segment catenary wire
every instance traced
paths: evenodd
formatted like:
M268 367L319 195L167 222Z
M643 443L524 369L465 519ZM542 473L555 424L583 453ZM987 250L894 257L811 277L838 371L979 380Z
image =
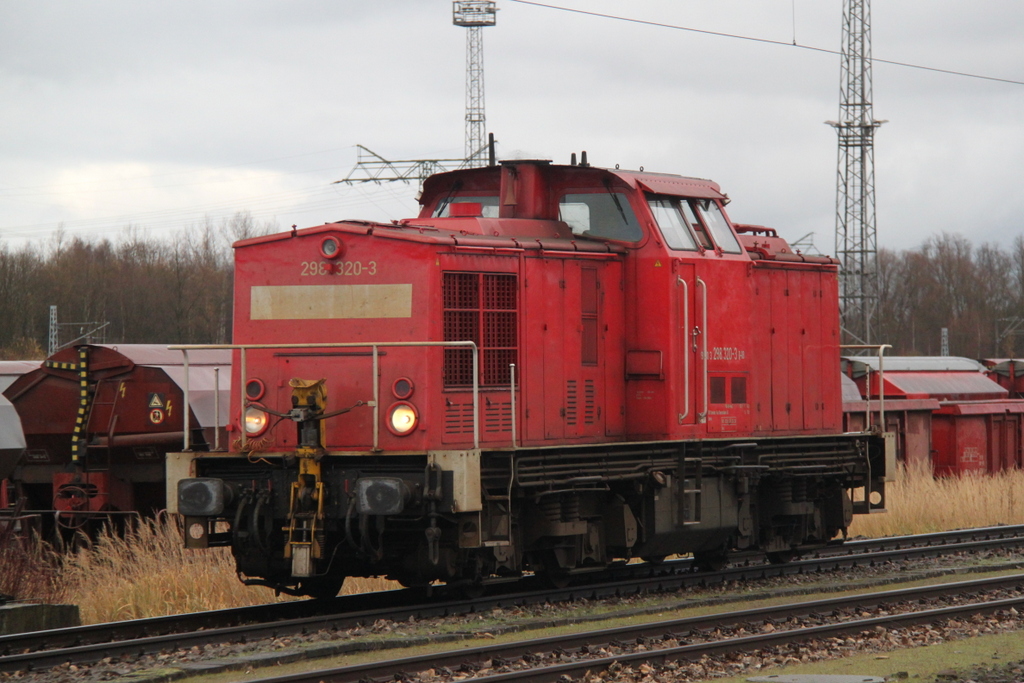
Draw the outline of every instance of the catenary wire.
M754 42L795 48L833 55L842 55L841 51L796 43L795 38L793 43L783 41L708 30L628 17L573 8L527 0L510 0L516 3L572 13L644 25ZM1024 81L977 74L872 57L871 62L952 75L1024 86Z

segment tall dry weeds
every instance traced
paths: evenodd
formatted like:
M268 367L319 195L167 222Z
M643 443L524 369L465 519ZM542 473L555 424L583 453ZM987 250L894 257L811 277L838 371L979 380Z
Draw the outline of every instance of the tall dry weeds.
M850 535L873 537L926 533L974 527L1024 523L1024 470L1011 470L992 475L966 475L958 477L934 478L927 466L900 467L895 481L886 485L886 513L855 516Z
M84 624L253 605L295 599L288 596L276 596L270 588L244 585L236 576L234 560L228 548L201 550L185 550L179 526L173 518L162 516L157 519L141 521L120 534L103 532L92 545L66 557L59 578L65 587L60 597L65 602L78 605ZM343 594L393 589L399 584L381 579L350 579L345 582Z
M121 534L101 532L94 543L67 556L61 569L62 601L79 605L83 623L105 622L274 602L278 599L269 588L244 586L236 577L233 558L227 548L198 551L185 549L176 521L166 516L153 520L145 520L132 525Z
M21 600L29 600L43 602L56 602L59 595L59 576L60 557L49 544L42 541L34 532L25 539L16 533L14 522L5 519L0 527L0 595L5 595Z

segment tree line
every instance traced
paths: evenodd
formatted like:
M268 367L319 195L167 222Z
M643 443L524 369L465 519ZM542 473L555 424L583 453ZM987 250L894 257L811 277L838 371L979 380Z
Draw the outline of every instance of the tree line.
M58 232L49 242L13 248L0 242L0 359L35 359L47 356L50 306L57 306L58 323L72 322L106 324L92 340L110 343L229 343L231 339L232 241L275 231L273 224L258 224L248 213L241 213L216 225L209 221L162 240L149 237L140 229L130 226L115 240L88 240ZM890 355L940 355L942 328L948 329L950 354L975 358L1024 356L1024 236L1018 236L1007 249L990 243L976 247L960 234L939 234L913 250L879 249L879 319L875 341L894 345ZM60 342L66 345L88 329L81 326L60 325Z
M947 328L950 355L983 358L1024 356L1024 236L1018 235L1007 249L990 243L976 247L966 238L957 234L945 233L928 238L919 248L898 251L880 248L878 256L879 278L879 320L877 342L893 344L891 355L940 355L943 329Z
M83 341L114 343L229 343L231 339L232 274L232 241L273 231L273 225L257 223L245 212L216 224L210 221L180 231L168 239L155 239L131 225L116 239L85 239L59 231L47 242L14 248L0 242L0 359L22 360L46 357L50 330L50 306L56 306L60 345L68 344L92 330L93 334Z

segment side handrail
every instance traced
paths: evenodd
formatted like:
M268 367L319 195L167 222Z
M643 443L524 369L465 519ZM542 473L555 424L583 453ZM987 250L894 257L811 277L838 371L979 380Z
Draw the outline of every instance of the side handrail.
M247 383L246 350L333 348L372 348L373 368L373 450L379 450L379 352L379 348L408 347L466 347L472 349L473 393L473 424L474 448L478 450L480 435L479 402L479 349L474 341L443 341L439 342L388 342L368 343L364 342L336 343L247 344L171 345L167 349L183 351L184 388L183 452L191 451L190 418L189 366L188 351L193 350L240 350L240 373L241 429L240 443L243 450L247 442L244 426L244 411L247 406L245 389Z
M852 344L850 345L840 345L839 349L868 350L876 350L879 361L878 377L879 419L881 428L884 432L886 428L885 415L884 378L884 351L893 347L889 344ZM870 395L870 368L865 379L866 400L865 430L871 429Z
M684 340L683 366L684 364L683 383L684 390L683 392L684 412L679 414L678 421L681 425L685 420L689 413L690 388L689 369L689 350L685 348L687 344ZM688 294L688 284L681 276L677 276L677 286L681 285L683 288L682 300L683 304L683 318L681 328L683 331L685 341L690 334L689 319Z
M698 414L698 419L701 424L706 423L709 403L709 382L707 345L708 335L707 308L707 285L701 278L697 277L695 282L702 290L702 331L701 338L702 378L703 399L702 401L703 411Z

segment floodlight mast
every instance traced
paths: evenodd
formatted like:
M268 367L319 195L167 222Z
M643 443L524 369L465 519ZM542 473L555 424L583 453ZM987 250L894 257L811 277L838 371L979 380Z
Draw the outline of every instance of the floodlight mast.
M484 88L483 47L481 28L496 25L496 3L492 0L453 0L453 25L468 28L467 38L465 140L466 165L470 167L486 166L486 159L481 155L481 151L486 149L485 130L486 132Z
M871 40L870 35L870 0L843 0L843 35L839 121L828 121L838 132L838 160L836 214L836 255L840 262L840 302L844 343L873 344L877 324L879 287L878 281L873 142L875 130L885 121L874 120L872 109Z

